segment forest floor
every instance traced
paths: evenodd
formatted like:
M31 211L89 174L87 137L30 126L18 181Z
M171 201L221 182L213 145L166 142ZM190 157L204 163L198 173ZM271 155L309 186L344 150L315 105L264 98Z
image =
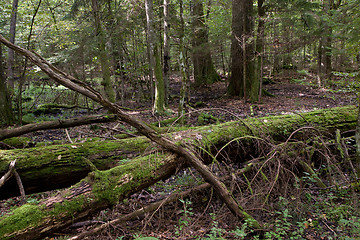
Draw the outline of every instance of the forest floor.
M188 198L162 207L155 212L121 224L112 226L99 234L90 237L87 239L133 239L145 236L155 237L155 239L312 239L360 239L360 231L359 194L348 189L341 189L335 192L333 188L322 191L308 184L290 192L286 198L279 194L268 199L267 208L263 198L251 203L256 197L247 195L247 200L241 192L235 195L241 203L260 223L267 223L265 230L254 231L236 219L210 189L192 195ZM316 86L316 79L309 74L286 70L274 77L271 83L264 85L264 89L275 96L262 96L260 103L245 103L240 97L230 97L226 95L226 82L220 82L199 90L191 90L188 125L202 125L242 118L305 112L317 109L327 108L345 105L357 104L355 79L342 76L335 77L326 88L320 88ZM191 169L186 169L171 178L133 195L126 201L110 209L104 210L92 218L98 222L102 223L131 212L141 207L164 198L171 192L179 191L196 186L201 180L197 174ZM159 116L152 115L151 104L143 104L140 108L138 103L134 101L128 101L126 106L135 110L130 112L149 122L157 122L177 115ZM66 140L66 135L63 130L49 130L27 135L35 142L46 140ZM85 225L77 228L68 228L62 232L56 233L51 239L65 239L69 236L86 231L92 227ZM176 113L180 84L180 80L175 78L170 88L172 97L169 106ZM70 138L79 139L87 134L92 135L88 127L83 126L69 129ZM8 208L13 204L19 203L17 198L0 201L0 207ZM29 199L35 199L45 194L33 194ZM109 123L109 128L113 127L115 123ZM225 171L220 174L225 175L230 173ZM108 137L105 129L104 136Z

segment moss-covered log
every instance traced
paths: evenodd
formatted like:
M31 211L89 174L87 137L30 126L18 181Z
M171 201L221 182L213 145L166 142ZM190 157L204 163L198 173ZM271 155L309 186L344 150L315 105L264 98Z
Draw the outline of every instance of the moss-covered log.
M32 148L29 149L0 151L0 175L3 175L7 170L9 164L12 160L17 159L17 170L21 177L27 193L37 192L57 188L67 187L77 182L84 177L91 171L86 159L90 160L99 170L108 169L117 165L122 160L131 158L145 151L151 151L150 142L142 136L135 138L114 141L90 142L84 143ZM179 142L190 142L196 145L206 146L207 150L211 151L212 146L220 147L224 144L234 139L248 135L259 136L265 134L279 139L288 137L291 132L300 127L306 125L311 125L318 126L324 130L341 129L348 129L355 128L357 115L357 109L351 106L297 114L266 117L257 119L247 119L240 121L188 129L184 131L169 134L169 136ZM0 197L5 198L19 193L14 179L0 189Z
M173 154L159 152L143 157L139 157L106 171L98 171L92 172L84 179L72 187L57 194L37 204L28 204L13 210L10 214L0 217L0 236L4 239L34 239L43 237L49 233L66 226L85 217L94 212L123 200L131 194L173 174L179 166L179 162ZM317 125L321 128L328 130L337 128L342 129L355 128L357 115L355 106L337 108L306 113L299 115L289 115L250 119L244 121L227 123L214 126L202 127L187 131L175 133L171 136L175 139L186 141L198 146L209 147L214 144L223 143L236 138L247 135L267 134L278 137L288 136L294 130L305 125ZM57 160L59 155L54 155ZM78 147L73 149L82 149Z
M37 204L26 204L12 211L11 213L0 218L0 239L39 239L54 231L69 225L99 210L121 201L128 196L156 182L173 174L180 165L174 154L165 154L159 153L137 158L122 165L106 171L96 171L91 173L87 177L77 184Z
M12 160L17 159L16 168L23 182L26 193L31 193L67 187L76 183L87 175L91 170L87 160L89 160L100 170L109 169L119 164L120 162L138 155L144 152L150 145L150 141L144 137L131 138L114 141L105 141L87 142L74 144L54 145L49 146L24 149L8 150L0 150L0 177L7 171L9 164ZM2 199L19 194L15 179L10 179L0 190L0 199Z

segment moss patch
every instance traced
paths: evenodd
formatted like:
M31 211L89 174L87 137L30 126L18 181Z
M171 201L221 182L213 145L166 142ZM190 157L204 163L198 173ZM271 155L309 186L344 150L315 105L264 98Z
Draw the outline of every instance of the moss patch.
M1 239L7 239L11 237L5 237L12 233L23 229L28 227L35 226L42 220L45 214L43 210L39 206L30 204L27 204L15 209L11 214L0 218L0 233Z

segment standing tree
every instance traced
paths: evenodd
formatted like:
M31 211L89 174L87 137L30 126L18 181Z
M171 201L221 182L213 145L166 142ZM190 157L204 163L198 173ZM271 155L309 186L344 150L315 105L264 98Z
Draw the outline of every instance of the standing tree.
M264 0L258 0L258 10L257 8L258 14L258 25L257 29L256 48L257 59L256 68L256 72L258 73L259 89L259 99L260 101L262 90L263 69L263 65L264 45L264 33L265 23L264 19L265 13Z
M106 96L111 102L115 102L115 94L111 81L110 64L109 57L106 51L106 45L104 29L101 27L100 10L98 4L98 0L91 0L95 26L96 35L98 46L98 56L101 64L101 68L103 77L102 86L103 84L104 88Z
M163 4L164 4L163 8L164 16L164 42L163 61L163 73L165 89L165 96L166 106L168 102L169 88L169 80L170 60L170 50L169 31L170 26L169 21L169 4L170 0L164 0Z
M183 0L179 0L179 28L178 32L179 36L179 63L181 75L181 84L180 95L178 111L178 115L180 124L184 124L185 122L185 111L184 107L185 103L187 89L189 80L188 76L187 65L187 57L186 50L184 46L185 30L185 24L183 14Z
M10 99L5 81L5 77L3 64L2 49L2 44L0 44L0 124L1 126L3 122L7 125L9 125L13 123L15 119L14 120L14 115L12 109L12 107L10 103Z
M202 0L194 0L192 4L192 28L193 32L192 39L192 43L194 74L195 86L198 87L213 83L220 80L220 77L217 73L213 65L208 37L208 29L205 23L204 12Z
M11 43L15 43L16 27L18 7L18 0L13 0L12 10L10 24L10 31L9 33L10 37L10 41ZM8 56L8 86L13 89L14 89L14 74L13 70L14 66L14 54L13 50L9 49Z
M148 46L149 50L150 74L155 77L155 96L153 108L153 112L161 114L161 113L165 112L165 89L164 80L162 74L161 64L160 57L160 52L158 49L158 41L156 41L156 36L154 30L154 23L153 4L153 0L145 0L145 5L147 24Z
M253 29L253 22L251 14L252 14L253 4L252 0L234 0L232 7L233 18L232 19L232 30L233 34L232 38L231 55L232 64L231 67L231 75L228 88L228 93L233 96L241 96L246 100L250 97L250 101L257 101L259 96L259 79L256 78L255 69L255 64L256 58L254 52Z

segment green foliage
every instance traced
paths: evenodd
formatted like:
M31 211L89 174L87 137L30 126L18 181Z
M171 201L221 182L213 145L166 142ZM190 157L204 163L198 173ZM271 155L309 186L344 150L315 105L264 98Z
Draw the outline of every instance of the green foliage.
M181 199L179 200L183 205L183 209L178 212L183 215L179 218L177 226L175 226L175 232L176 236L181 236L182 234L185 230L190 224L191 222L191 218L190 218L194 213L192 212L193 210L191 206L192 202L189 200L185 200Z

